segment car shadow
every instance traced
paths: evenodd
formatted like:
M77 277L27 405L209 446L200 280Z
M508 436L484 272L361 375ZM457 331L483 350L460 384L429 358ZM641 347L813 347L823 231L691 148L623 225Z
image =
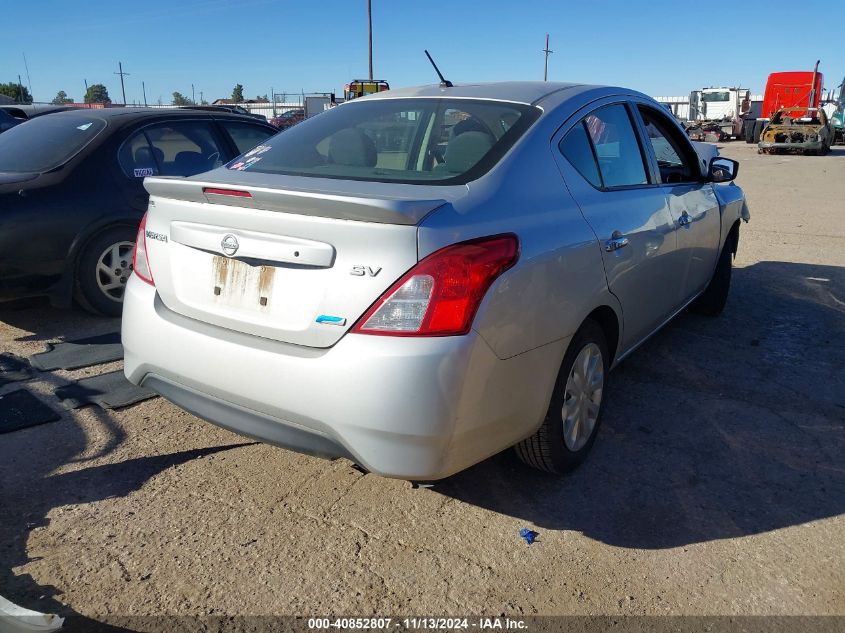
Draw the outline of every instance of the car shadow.
M841 515L845 508L845 268L765 261L735 270L729 303L721 318L712 319L685 312L611 373L602 427L592 455L577 471L560 478L525 467L509 450L434 485L438 493L552 530L572 530L611 545L630 548L660 549L760 533Z
M120 331L121 319L90 314L80 308L58 308L51 306L46 298L34 297L0 303L0 322L28 333L14 339L21 342L63 340L70 327L74 332L74 338L83 338L100 334Z
M145 456L112 463L99 463L123 444L126 434L107 412L93 406L90 411L97 425L96 446L92 446L88 436L73 414L64 412L60 421L0 435L0 591L0 595L24 607L69 618L63 631L107 631L128 630L122 627L112 627L80 615L63 603L56 587L42 585L28 574L14 571L32 560L27 548L30 532L49 526L51 512L64 507L93 503L110 498L126 496L142 488L147 481L169 468L217 453L252 444L247 442L182 451L168 454ZM48 372L38 375L41 380L54 381Z

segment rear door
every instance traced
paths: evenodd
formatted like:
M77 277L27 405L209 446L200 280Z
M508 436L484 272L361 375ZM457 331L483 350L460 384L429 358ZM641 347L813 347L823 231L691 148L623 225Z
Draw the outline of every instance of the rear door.
M678 308L681 283L678 269L684 264L677 247L676 226L660 184L655 184L647 166L647 160L636 133L633 113L627 101L611 101L599 106L590 106L571 119L574 123L565 125L553 139L553 151L567 186L597 238L601 249L609 289L620 301L624 317L623 346L628 347L638 342L665 321Z
M720 208L711 184L704 181L697 154L685 136L670 119L656 108L643 104L637 104L637 111L645 146L651 156L656 177L660 179L660 187L665 196L670 213L677 226L678 249L683 254L684 268L675 272L682 279L679 301L684 302L696 295L710 282L719 252L721 223Z

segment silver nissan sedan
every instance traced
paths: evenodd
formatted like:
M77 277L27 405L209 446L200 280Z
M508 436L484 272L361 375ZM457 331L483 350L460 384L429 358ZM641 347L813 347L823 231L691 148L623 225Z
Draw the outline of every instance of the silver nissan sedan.
M650 97L623 88L537 82L519 82L392 90L352 101L298 124L218 169L188 178L147 177L150 205L137 237L133 275L126 289L123 326L126 377L214 424L272 444L328 458L346 457L369 471L397 478L431 480L448 476L512 445L527 464L559 474L582 463L597 435L608 371L686 306L718 316L727 299L741 221L749 218L743 192L733 183L739 164L721 157L703 158L671 116Z

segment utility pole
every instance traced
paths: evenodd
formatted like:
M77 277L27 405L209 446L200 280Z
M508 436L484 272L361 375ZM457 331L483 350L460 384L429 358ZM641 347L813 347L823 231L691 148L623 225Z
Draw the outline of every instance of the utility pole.
M367 0L368 20L368 54L369 80L373 81L373 64L372 41L372 0Z
M20 74L18 74L19 95L20 101L21 103L25 103L24 96L23 87Z
M201 106L204 102L203 91L200 91L200 104Z
M131 73L125 73L122 69L122 62L119 62L119 72L113 73L119 75L120 77L122 93L123 100L123 104L126 105L126 100L124 82L124 76L127 76Z
M549 34L546 34L546 40L545 47L542 52L544 52L545 56L544 69L544 81L548 81L548 58L550 54L555 52L549 49Z
M147 102L145 90L145 83L146 82L142 81L142 89L144 104L145 107L147 107Z
M192 89L192 101L194 105L196 105L195 94L195 90L193 82L191 85Z

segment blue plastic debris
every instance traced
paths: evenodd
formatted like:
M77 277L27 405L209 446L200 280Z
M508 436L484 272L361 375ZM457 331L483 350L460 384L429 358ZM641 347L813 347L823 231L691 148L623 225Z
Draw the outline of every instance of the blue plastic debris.
M527 528L523 528L519 530L519 535L530 545L535 542L539 534L538 532L531 530Z

